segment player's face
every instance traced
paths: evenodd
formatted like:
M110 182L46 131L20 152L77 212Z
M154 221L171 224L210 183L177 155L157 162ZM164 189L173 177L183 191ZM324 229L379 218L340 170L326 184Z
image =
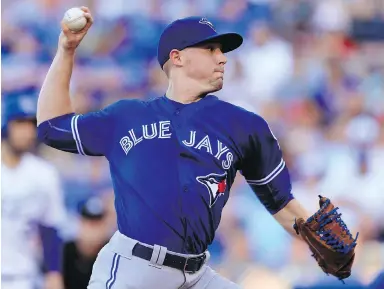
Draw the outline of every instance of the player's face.
M8 141L11 146L16 152L21 153L26 152L32 149L35 144L36 138L36 126L34 121L30 120L13 120L8 125Z
M221 45L218 43L208 43L200 46L188 48L184 50L186 59L185 64L185 70L188 77L193 79L197 81L202 87L203 92L207 93L217 91L223 88L224 74L224 66L227 61L226 57L221 50Z

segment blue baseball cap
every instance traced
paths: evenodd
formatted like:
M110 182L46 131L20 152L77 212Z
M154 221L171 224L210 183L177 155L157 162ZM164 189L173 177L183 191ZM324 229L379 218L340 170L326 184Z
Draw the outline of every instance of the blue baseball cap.
M228 33L218 34L213 25L207 18L199 17L188 17L186 18L178 19L167 26L161 35L159 42L157 55L159 63L162 69L166 61L168 61L170 52L174 49L182 50L188 47L192 47L201 44L213 42L221 43L223 53L229 52L239 47L243 42L242 36L236 33Z
M8 123L15 120L27 120L36 121L37 97L28 90L21 91L13 92L9 93L5 93L4 99L2 102L2 119L1 134L4 139L7 135Z

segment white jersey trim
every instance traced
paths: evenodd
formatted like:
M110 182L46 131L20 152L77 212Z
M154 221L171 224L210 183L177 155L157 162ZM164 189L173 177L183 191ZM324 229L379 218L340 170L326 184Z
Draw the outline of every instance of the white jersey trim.
M258 180L247 180L248 184L253 185L258 185L258 186L267 184L268 183L271 181L284 169L285 165L285 162L282 158L281 161L279 164L269 175L262 179Z
M82 155L86 155L85 154L80 138L80 136L78 130L77 121L79 117L79 115L75 115L77 116L73 116L71 120L71 127L74 140L75 140L78 152Z

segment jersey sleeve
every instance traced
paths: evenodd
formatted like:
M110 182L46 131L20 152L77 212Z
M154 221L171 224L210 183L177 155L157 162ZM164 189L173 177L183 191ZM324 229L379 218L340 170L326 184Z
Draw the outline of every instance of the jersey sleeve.
M118 112L121 108L121 102L117 102L101 110L80 115L72 114L68 114L57 117L41 123L38 127L38 136L40 140L49 146L64 151L83 155L100 156L107 154L114 130L116 119Z
M291 193L292 188L289 173L284 160L280 146L277 139L272 132L267 122L259 116L254 115L249 124L250 132L247 136L242 149L243 157L241 168L241 172L252 189L269 212L275 214L287 204L293 197Z

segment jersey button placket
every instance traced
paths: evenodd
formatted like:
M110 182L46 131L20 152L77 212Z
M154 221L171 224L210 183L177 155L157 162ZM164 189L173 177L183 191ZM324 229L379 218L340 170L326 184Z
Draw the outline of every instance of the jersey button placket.
M178 129L182 128L181 127L181 123L180 125L179 121L176 121L175 123L175 127ZM177 109L174 114L176 117L179 116L180 112L180 111L181 110Z
M188 187L189 186L185 185L183 187L183 192L188 192Z

